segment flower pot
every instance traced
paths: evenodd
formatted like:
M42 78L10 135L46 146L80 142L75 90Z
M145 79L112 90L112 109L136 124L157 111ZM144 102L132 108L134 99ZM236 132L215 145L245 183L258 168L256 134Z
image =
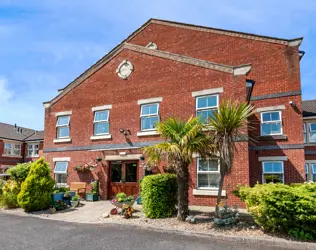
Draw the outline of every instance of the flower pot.
M98 194L86 194L86 201L98 201Z
M52 196L52 198L54 202L58 200L63 200L64 193L53 193Z
M138 205L142 205L142 197L138 197L137 200L136 200Z
M78 201L69 201L71 202L71 206L74 207L78 207L80 202L80 200L76 200Z

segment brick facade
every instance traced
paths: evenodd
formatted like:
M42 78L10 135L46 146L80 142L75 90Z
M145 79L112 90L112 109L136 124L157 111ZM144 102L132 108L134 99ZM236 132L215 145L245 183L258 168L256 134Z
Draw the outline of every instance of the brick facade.
M239 145L232 171L225 179L224 187L229 204L244 205L231 193L237 185L254 185L257 181L262 183L262 164L258 160L260 156L287 156L288 160L284 162L284 183L301 182L305 179L302 125L302 109L299 56L298 45L291 40L283 40L249 35L233 32L221 32L210 29L209 31L195 26L178 25L167 22L150 21L125 41L128 45L121 45L61 91L63 92L50 102L45 103L45 140L44 156L54 169L53 158L69 157L67 184L79 180L89 182L93 179L100 179L100 195L105 199L109 198L109 161L104 159L92 173L78 173L72 168L98 157L117 156L117 160L124 159L119 153L130 155L141 153L139 148L142 143L155 143L161 139L158 135L136 136L140 129L140 109L139 100L158 97L162 97L160 104L160 121L172 116L185 119L196 115L196 101L191 92L213 89L223 88L223 92L218 94L220 101L229 99L234 100L247 101L246 79L255 81L250 102L257 108L262 108L283 105L282 116L283 137L260 138L260 112L251 118L256 129L250 136L256 138L256 143L244 142ZM91 108L105 105L112 105L110 112L110 139L92 140L94 114ZM56 112L71 111L70 120L70 142L55 143L56 134ZM190 167L190 184L189 199L191 205L214 205L216 197L212 195L194 195L192 190L197 189L196 173L196 161ZM130 61L134 67L132 74L125 80L120 79L116 72L117 67L124 60ZM251 64L251 73L234 75L234 67L244 64ZM151 51L144 46L153 41L158 47L158 51ZM132 132L128 137L119 132L121 128ZM139 179L145 174L139 160ZM288 103L293 100L297 106L293 107Z

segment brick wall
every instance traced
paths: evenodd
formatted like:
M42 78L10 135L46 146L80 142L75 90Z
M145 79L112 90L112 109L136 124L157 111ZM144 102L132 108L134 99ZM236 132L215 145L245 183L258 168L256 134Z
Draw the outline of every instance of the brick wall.
M155 141L159 140L159 136L137 137L137 133L140 129L140 108L136 100L158 97L163 97L160 107L160 114L161 120L174 116L185 119L195 115L195 100L192 96L192 91L223 87L225 92L220 94L220 100L228 99L245 101L246 97L246 91L245 87L246 77L241 76L235 77L230 74L172 61L125 49L99 70L50 107L45 110L45 149L51 150L73 146L82 146L102 144L116 144ZM256 146L277 146L281 148L287 145L302 145L303 139L302 132L300 70L298 48L282 45L212 33L155 24L150 24L128 42L137 45L145 46L150 42L156 43L159 50L180 54L214 62L233 66L251 63L252 67L251 72L246 78L255 81L252 96L259 100L250 102L257 107L263 107L279 105L285 105L282 115L283 129L288 138L281 140L257 141ZM295 148L284 150L248 150L248 146L244 145L242 150L236 156L234 166L231 173L225 178L225 187L229 204L243 204L231 193L237 184L253 184L258 180L262 180L262 168L257 156L288 156L288 160L284 165L286 182L299 182L304 174L304 150ZM89 137L93 135L93 116L92 107L105 105L112 104L110 112L110 132L113 138L106 140L91 141ZM71 157L71 162L68 169L68 182L75 181L82 179L88 182L90 177L83 177L72 171L75 163L95 157L99 153L86 151L68 151L66 152L48 152L44 154L47 160L52 164L52 157ZM72 142L68 143L55 144L53 140L56 135L56 121L55 112L72 111L70 126ZM197 205L215 205L215 197L193 195L192 191L196 185L196 161L190 168L191 179L190 188L190 203ZM115 72L119 64L126 59L134 64L134 71L127 80L120 79ZM99 170L104 174L102 184L102 197L106 198L108 185L107 175L108 165ZM253 135L258 136L260 132L259 113L253 117L255 130ZM128 129L132 132L128 140L119 132L120 128ZM260 100L260 96L272 94L279 97ZM297 107L293 110L288 101L295 101ZM285 96L290 92L295 92L295 96Z

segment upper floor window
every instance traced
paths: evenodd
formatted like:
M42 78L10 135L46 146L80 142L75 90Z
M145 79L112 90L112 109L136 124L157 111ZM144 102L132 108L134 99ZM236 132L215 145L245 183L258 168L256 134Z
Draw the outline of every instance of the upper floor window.
M265 161L267 162L262 162L263 166L263 183L284 183L284 172L283 161Z
M141 116L140 114L141 120L141 131L151 130L155 130L156 125L159 121L159 103L154 103L150 104L147 104L141 105Z
M304 143L308 142L307 141L307 138L306 125L307 124L303 123L303 129Z
M209 95L207 96L200 96L196 98L196 113L197 117L201 116L201 121L205 122L203 123L208 123L209 120L212 115L213 117L214 112L217 112L218 110L218 106L219 100L218 95Z
M94 135L100 135L109 134L109 110L103 110L101 111L95 111L94 118Z
M312 142L316 142L316 123L310 123L309 126L309 141Z
M68 162L56 162L54 171L56 184L58 186L63 186L67 185L67 174Z
M59 116L57 120L57 125L56 123L57 131L57 138L66 138L70 136L70 124L69 126L70 120L70 116Z
M261 115L261 134L262 136L271 135L282 135L282 124L281 111L272 111L270 112L262 112Z
M217 189L219 186L220 177L219 166L218 160L210 159L202 159L198 158L197 161L197 187L201 189Z
M9 143L5 143L4 148L4 155L21 156L21 145L19 144Z
M28 151L27 155L32 157L40 155L39 154L39 144L28 144Z

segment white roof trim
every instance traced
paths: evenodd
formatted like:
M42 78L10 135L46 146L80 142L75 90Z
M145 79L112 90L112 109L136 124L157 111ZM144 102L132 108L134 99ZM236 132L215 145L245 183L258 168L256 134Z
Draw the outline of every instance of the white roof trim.
M56 157L58 158L53 158L53 162L68 162L72 159L69 157Z
M281 105L277 106L273 106L258 108L254 111L256 112L261 112L268 111L283 110L285 109L285 105Z
M220 88L215 88L203 90L192 92L192 97L207 95L214 94L222 93L224 91L223 88L224 87L218 87Z
M112 109L112 104L107 105L94 107L92 107L92 111L98 111Z
M71 115L72 113L72 111L64 111L60 112L56 112L55 115L56 117L60 116Z
M302 42L303 39L301 38L294 40L288 42L288 46L292 47L297 46L299 46Z
M251 65L241 65L243 66L234 67L233 71L233 75L237 76L240 75L248 75L250 73L251 69Z
M288 159L288 157L286 156L267 156L265 157L259 157L259 161L287 161Z
M143 99L137 101L138 103L138 105L153 103L162 102L163 98L161 97L155 97L157 98Z

